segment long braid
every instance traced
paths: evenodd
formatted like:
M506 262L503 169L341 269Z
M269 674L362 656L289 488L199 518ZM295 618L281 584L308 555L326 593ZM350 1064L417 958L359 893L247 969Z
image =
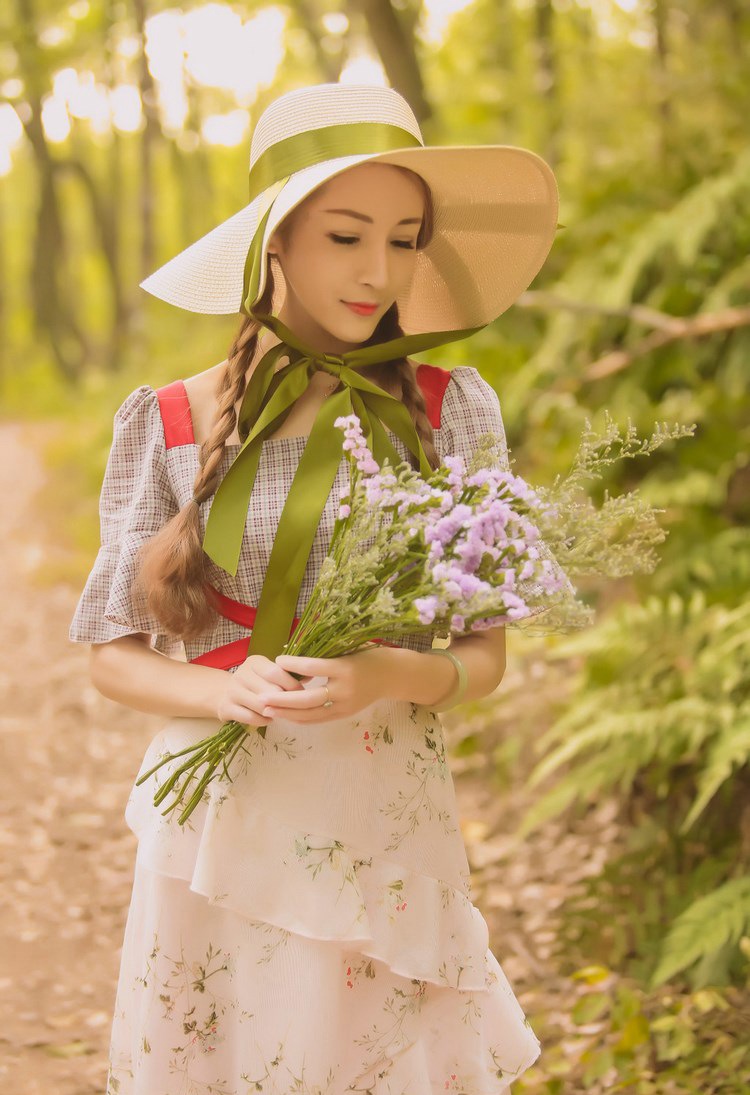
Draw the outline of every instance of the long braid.
M435 446L433 428L427 413L425 397L408 360L404 359L396 366L396 371L401 381L402 389L402 400L414 421L417 432L430 465L434 469L439 465L439 460ZM416 465L416 460L412 462Z
M214 426L209 436L200 446L199 455L200 467L194 483L193 496L196 503L201 503L213 495L221 482L220 470L225 451L225 443L235 430L237 423L236 406L244 393L247 368L256 351L258 338L258 323L249 317L245 317L229 351L226 368L222 373L217 395L218 409Z
M199 449L199 469L194 484L192 499L139 550L132 592L133 599L155 617L166 634L183 640L197 638L216 624L217 612L206 596L206 584L216 585L217 566L203 550L200 514L200 505L214 494L220 483L225 444L237 426L236 406L244 393L247 373L256 352L260 325L250 317L244 317L231 345L218 390L218 411L212 430ZM274 287L273 278L269 267L265 290L258 307L270 310Z
M427 413L426 402L411 362L405 357L368 366L363 372L371 380L400 400L406 407L413 421L429 463L434 470L440 463L435 446L433 428ZM398 306L395 302L383 316L372 335L364 345L386 341L404 336L404 332L399 321ZM408 460L414 468L418 468L417 458L409 454Z

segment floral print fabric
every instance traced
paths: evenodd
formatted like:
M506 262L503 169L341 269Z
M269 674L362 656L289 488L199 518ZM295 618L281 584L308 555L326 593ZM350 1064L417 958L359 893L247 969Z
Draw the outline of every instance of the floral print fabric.
M115 1009L108 1095L170 1095L264 1093L419 1095L449 1091L472 1095L500 1095L539 1055L539 1043L489 945L487 924L470 898L469 872L440 721L435 711L410 703L383 699L351 717L303 728L280 718L269 723L265 740L251 730L230 784L214 780L183 828L173 810L165 816L151 802L155 791L180 762L172 760L130 794L125 817L138 839L137 861ZM143 758L139 776L163 757L203 738L219 726L214 720L175 718L156 735Z

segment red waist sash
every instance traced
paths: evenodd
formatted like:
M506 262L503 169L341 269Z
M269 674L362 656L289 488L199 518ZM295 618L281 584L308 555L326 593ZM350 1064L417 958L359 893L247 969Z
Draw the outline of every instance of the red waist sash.
M190 659L191 663L206 665L215 668L227 670L243 663L248 657L249 635L210 650L200 655ZM256 608L230 598L208 584L206 590L208 598L221 615L244 627L252 629L256 612ZM399 644L375 638L374 643L392 646ZM291 637L299 622L300 618L295 616L290 633Z

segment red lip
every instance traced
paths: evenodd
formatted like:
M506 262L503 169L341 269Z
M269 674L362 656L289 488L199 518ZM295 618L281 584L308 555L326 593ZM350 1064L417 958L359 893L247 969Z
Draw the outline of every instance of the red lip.
M372 304L353 302L341 301L352 310L363 315L370 315L377 309L378 305L376 304Z

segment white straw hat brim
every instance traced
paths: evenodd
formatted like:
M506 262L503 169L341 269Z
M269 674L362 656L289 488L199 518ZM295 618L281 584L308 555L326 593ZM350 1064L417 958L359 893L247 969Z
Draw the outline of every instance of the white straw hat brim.
M272 206L264 234L262 256L274 231L286 215L325 180L364 161L396 164L421 174L431 189L435 214L433 236L427 246L417 252L413 280L398 302L400 324L406 334L484 326L505 311L531 283L545 261L554 240L558 215L558 192L553 172L544 160L530 150L507 145L482 146L412 146L383 153L337 157L295 172L286 183L277 183L140 282L142 288L167 303L191 311L208 314L240 313L246 257L257 227L271 200ZM275 291L272 311L277 315L285 292L278 262L274 268ZM265 260L258 294L265 286Z

